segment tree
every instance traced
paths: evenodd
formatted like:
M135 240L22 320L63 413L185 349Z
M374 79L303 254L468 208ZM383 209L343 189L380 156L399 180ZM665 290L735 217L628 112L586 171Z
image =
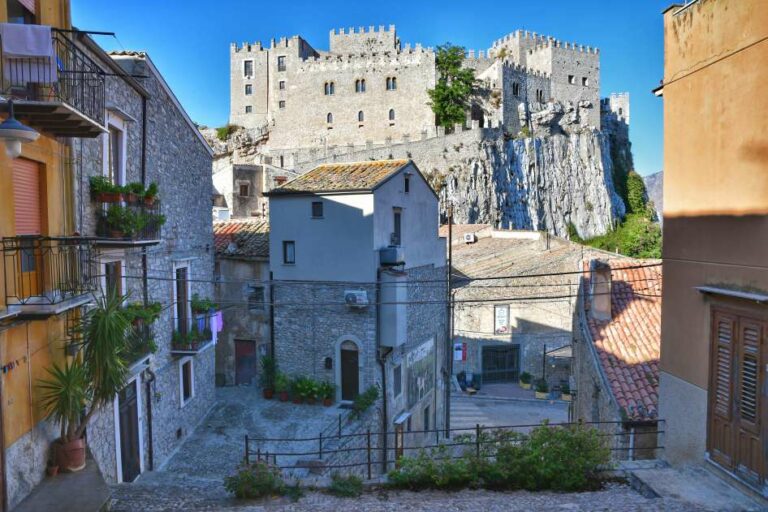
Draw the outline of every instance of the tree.
M466 119L466 114L469 104L469 100L475 85L474 69L462 68L465 52L465 48L447 43L437 48L436 61L436 68L438 76L435 88L427 91L431 100L430 105L436 117L437 125L452 128L456 123L464 123Z
M631 213L645 213L647 209L647 194L644 182L641 176L636 171L630 171L627 176L626 182L627 196L627 207Z

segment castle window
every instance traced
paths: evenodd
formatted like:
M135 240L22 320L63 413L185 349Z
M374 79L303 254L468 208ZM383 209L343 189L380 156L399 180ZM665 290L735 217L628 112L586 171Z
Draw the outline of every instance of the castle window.
M327 95L334 95L335 91L335 86L334 82L326 82L324 88L324 94Z
M568 75L568 83L570 84L574 84L576 83L575 76L573 75Z
M252 106L245 106L245 113L252 113Z
M239 196L244 197L248 197L249 195L249 184L245 183L246 184L240 184L239 187Z
M390 121L394 121L395 119L395 113L394 109L390 109L388 115L389 122Z
M513 82L512 87L512 94L515 96L519 96L520 94L520 84L516 82Z
M536 101L539 103L543 103L544 101L544 93L542 90L538 89L536 91Z
M326 117L326 122L330 124L331 123L333 123L333 115L332 113L328 113Z
M245 77L249 77L253 76L253 61L251 60L248 60L244 61L244 75Z
M278 104L278 105L280 109L285 109L286 105L286 101L284 100L280 100Z
M250 84L246 84L245 87L245 95L252 95L252 85Z
M589 84L588 77L582 77L582 86L588 86Z
M285 90L286 86L286 85L285 81L279 81L279 90Z
M386 80L386 90L390 90L389 91L398 89L397 88L397 84L396 77L388 77Z
M366 89L365 80L366 79L359 79L355 81L355 92L358 93L364 93Z
M278 56L277 59L278 71L282 72L286 70L285 56Z
M358 114L358 122L364 122L364 113L363 111L359 111Z

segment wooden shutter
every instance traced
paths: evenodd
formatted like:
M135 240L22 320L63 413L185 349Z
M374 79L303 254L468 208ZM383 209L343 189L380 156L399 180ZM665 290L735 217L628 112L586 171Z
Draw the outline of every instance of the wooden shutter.
M760 347L762 336L762 327L760 323L744 319L740 323L742 345L740 350L739 381L739 410L742 421L755 425L759 422L759 397Z
M38 163L20 157L12 161L13 189L14 200L15 230L17 235L38 235L42 233L42 219L40 203L40 168Z
M736 329L736 316L715 309L713 317L711 355L710 401L708 446L712 459L726 467L730 467L732 463L733 445L733 375Z

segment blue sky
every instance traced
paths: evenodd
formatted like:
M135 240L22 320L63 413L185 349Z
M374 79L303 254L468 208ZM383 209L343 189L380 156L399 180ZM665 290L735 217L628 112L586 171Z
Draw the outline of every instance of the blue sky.
M447 41L472 49L487 49L493 40L519 28L550 35L562 40L598 47L601 52L601 95L628 90L631 96L631 135L636 168L642 175L662 170L662 101L649 93L663 76L663 28L661 11L672 2L668 0L507 0L503 2L398 1L380 2L303 1L269 2L261 0L128 0L72 0L72 21L79 29L116 32L117 38L98 36L97 41L107 49L147 50L194 121L211 126L220 126L227 122L229 103L229 46L231 42L255 41L300 34L315 48L327 50L329 29L342 27L396 24L400 41L435 46Z

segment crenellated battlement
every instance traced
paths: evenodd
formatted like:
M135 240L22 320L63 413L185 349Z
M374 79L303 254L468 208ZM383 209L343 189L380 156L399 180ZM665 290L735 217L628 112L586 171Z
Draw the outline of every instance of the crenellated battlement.
M575 51L575 52L599 54L599 49L584 45L560 40L554 37L521 30L517 30L494 41L490 50L500 49L506 46L517 44L536 50L548 48L562 48Z
M306 72L323 72L335 69L339 70L351 68L367 69L369 73L379 71L383 74L391 73L393 69L408 65L416 65L427 61L431 61L435 51L431 48L418 46L414 48L407 47L401 52L381 52L373 54L346 54L324 53L316 57L310 57L302 60L300 70Z
M395 32L395 25L391 24L388 28L381 24L377 27L372 25L367 27L361 26L355 29L355 27L332 29L330 31L330 36L343 35L357 35L374 34Z

